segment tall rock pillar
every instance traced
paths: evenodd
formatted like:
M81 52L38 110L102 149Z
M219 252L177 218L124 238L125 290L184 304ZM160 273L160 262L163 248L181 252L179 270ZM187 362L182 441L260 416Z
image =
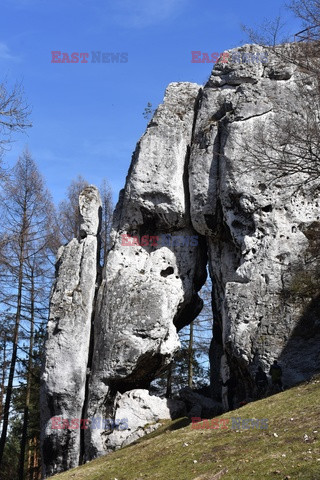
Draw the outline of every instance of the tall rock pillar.
M45 466L44 477L78 466L81 452L81 430L75 421L69 425L62 425L62 420L81 419L85 405L92 319L96 286L98 262L98 241L101 205L100 195L96 187L88 185L79 196L80 213L82 218L80 230L80 240L74 239L58 251L56 267L56 278L52 291L46 343L45 363L42 376L41 397L42 445L43 462Z

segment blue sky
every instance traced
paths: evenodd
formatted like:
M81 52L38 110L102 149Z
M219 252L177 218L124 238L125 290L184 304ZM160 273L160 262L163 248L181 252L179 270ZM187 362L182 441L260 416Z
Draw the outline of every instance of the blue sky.
M4 159L7 165L12 165L27 144L43 175L56 203L61 200L70 181L80 174L93 184L99 185L103 177L108 178L113 189L115 201L124 184L132 153L147 124L142 114L149 101L155 107L162 101L165 87L172 81L189 81L203 84L210 74L211 64L191 64L191 51L218 52L246 43L246 38L240 27L241 22L254 27L265 19L278 15L282 4L281 0L271 0L259 3L255 0L230 0L226 2L211 0L35 0L1 0L0 63L0 83L5 77L10 85L22 80L26 98L32 109L31 118L33 125L26 135L15 135L16 141ZM51 63L52 51L89 53L88 63ZM128 63L91 63L91 51L128 53ZM287 24L288 34L294 34L299 26L294 22Z

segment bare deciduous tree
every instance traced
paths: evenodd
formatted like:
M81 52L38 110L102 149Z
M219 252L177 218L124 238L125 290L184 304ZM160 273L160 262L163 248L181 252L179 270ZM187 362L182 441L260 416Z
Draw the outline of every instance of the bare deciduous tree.
M75 238L80 238L80 226L81 220L79 208L79 196L83 189L89 185L86 179L79 175L76 179L72 180L67 190L67 199L60 202L59 207L59 218L58 220L63 242L68 242Z
M0 84L0 157L6 147L11 141L13 132L22 131L32 126L29 122L30 108L26 103L24 99L24 92L21 84L17 83L10 91L6 81Z
M14 319L14 328L12 342L12 351L6 393L6 397L3 415L2 431L0 441L0 465L2 461L8 431L10 410L18 355L20 327L25 327L26 318L33 318L33 312L25 305L25 298L29 295L28 282L28 271L30 274L30 265L40 264L43 270L43 256L48 247L48 243L52 234L50 230L53 206L50 195L45 188L43 180L28 150L25 150L13 169L12 174L5 180L1 204L5 219L3 236L5 240L4 250L1 257L1 267L6 277L1 279L1 311L8 311Z
M271 46L273 47L280 43L284 43L288 41L288 35L284 33L284 29L286 25L286 21L279 15L273 19L265 19L263 23L259 26L257 28L253 28L243 24L241 26L242 30L247 34L249 38L253 43L265 46Z
M295 15L295 16L301 20L304 27L308 27L319 26L320 22L320 0L292 0L288 3L288 7ZM320 32L320 29L318 29L318 36Z
M110 249L110 235L112 224L113 209L112 192L111 188L107 180L103 179L100 189L101 198L102 204L102 211L101 234L101 253L100 258L102 265L105 265L109 249Z

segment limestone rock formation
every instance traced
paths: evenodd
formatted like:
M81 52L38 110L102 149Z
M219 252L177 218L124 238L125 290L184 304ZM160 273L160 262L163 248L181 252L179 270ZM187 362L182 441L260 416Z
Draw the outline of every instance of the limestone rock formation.
M113 246L109 254L104 279L99 291L95 324L95 342L92 373L90 386L88 417L107 417L115 415L115 394L137 388L147 388L151 380L168 364L179 347L177 329L191 322L201 310L202 303L197 293L206 278L206 251L202 247L202 240L196 237L194 247L189 240L197 234L191 224L189 209L189 195L187 185L187 167L193 127L195 109L199 88L198 84L170 84L165 94L164 103L160 105L135 151L124 191L120 195L120 200L117 206L112 230ZM98 430L89 430L86 434L86 460L105 452L105 434ZM127 245L127 235L149 236L148 246ZM150 237L158 237L158 240L150 241Z
M88 186L82 191L79 196L79 209L81 217L80 232L80 237L85 238L90 235L97 236L100 230L101 202L100 196L98 192L96 187L92 186Z
M115 401L115 424L121 425L120 428L115 428L107 438L107 449L110 444L110 451L120 448L129 444L141 437L155 430L161 426L160 420L182 418L186 413L185 403L179 400L163 399L156 396L150 396L147 390L139 389L135 389L122 394L118 394Z
M221 377L224 383L230 376L237 377L236 397L239 401L253 394L253 377L258 364L267 371L274 358L278 358L283 368L285 384L290 385L307 378L320 369L320 331L318 310L287 294L295 274L295 265L306 266L306 251L309 245L309 231L319 226L319 195L304 188L298 190L291 180L271 181L267 168L257 168L256 133L263 127L271 135L277 118L288 119L288 105L294 100L297 112L303 111L303 99L297 103L297 83L305 76L298 67L270 49L267 63L217 63L205 87L187 83L173 83L167 88L163 104L158 107L134 153L124 189L121 193L114 217L111 247L95 302L97 209L99 202L93 190L84 194L80 209L85 218L81 230L82 241L74 240L60 251L51 305L42 395L43 415L43 445L51 453L44 457L47 475L75 466L81 457L86 461L128 443L141 434L151 417L150 398L141 392L170 362L179 345L177 331L194 320L203 305L198 293L206 278L206 264L212 277L214 327L210 354L213 401L202 404L200 415L214 413L221 399ZM122 431L88 428L82 436L77 430L52 430L49 426L51 417L120 419L126 413L132 424ZM262 47L247 45L229 52L262 53ZM190 413L195 404L188 392L184 396ZM137 423L135 412L146 411ZM90 320L94 312L94 331ZM89 365L90 379L85 378Z
M303 328L305 304L298 298L284 296L294 276L294 265L299 261L303 270L308 240L304 232L312 223L319 221L319 195L297 186L304 179L300 174L272 182L267 168L255 169L255 155L273 155L261 146L253 145L261 128L271 133L277 116L289 120L292 109L287 108L293 101L297 110L304 111L303 97L299 103L298 83L304 75L295 64L286 64L283 60L292 46L286 46L276 54L269 52L268 64L217 64L201 95L192 144L189 168L189 181L192 224L199 234L206 235L209 259L208 263L213 286L215 324L211 350L212 386L218 396L221 389L219 382L222 354L226 357L229 371L234 372L239 381L238 396L251 396L253 392L252 378L259 363L267 371L274 358L279 358L283 367L285 384L289 386L308 377L320 368L319 329L317 314L309 322L312 336ZM242 52L260 52L262 47L246 46L236 50ZM303 344L303 355L298 354Z
M52 291L50 310L47 332L45 362L43 371L41 396L42 424L42 450L46 476L74 467L79 464L81 446L80 428L62 428L61 419L69 420L83 418L86 393L87 372L89 357L92 317L95 296L98 260L97 255L97 250L101 202L99 193L96 187L88 186L80 196L80 208L82 219L81 227L82 237L80 241L73 239L69 244L59 249L56 267L56 278Z

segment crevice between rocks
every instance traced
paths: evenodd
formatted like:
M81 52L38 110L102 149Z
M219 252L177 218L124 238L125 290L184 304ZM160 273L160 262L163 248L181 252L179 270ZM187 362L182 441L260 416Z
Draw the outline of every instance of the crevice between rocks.
M94 321L96 312L95 307L97 303L98 292L102 282L102 272L103 268L100 264L101 242L100 232L101 226L101 206L99 212L100 219L98 231L97 236L97 247L96 266L97 270L95 291L92 304L91 319L91 323L89 345L88 357L86 374L85 391L84 400L82 410L81 419L87 419L87 414L89 399L89 388L92 368L92 364L94 355L94 346L95 340L94 331L95 333L94 325ZM79 465L82 465L85 461L85 429L80 429L80 444L79 461Z

